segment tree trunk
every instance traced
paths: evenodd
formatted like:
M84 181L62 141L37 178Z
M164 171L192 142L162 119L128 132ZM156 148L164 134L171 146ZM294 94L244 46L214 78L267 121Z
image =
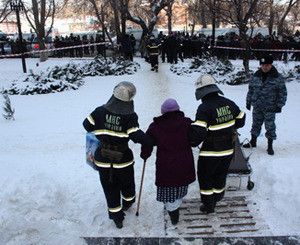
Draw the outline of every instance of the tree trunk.
M250 43L246 36L246 33L243 33L242 36L241 47L245 49L246 50L242 51L242 56L243 64L245 71L246 74L249 78L250 73L249 62L251 56Z
M200 1L201 17L201 22L202 28L207 28L207 24L205 12L205 5L203 1Z
M118 40L121 38L120 23L119 16L119 12L117 6L117 4L115 0L110 0L110 3L114 13L114 24L116 33Z
M168 33L171 33L172 31L172 13L173 15L172 9L173 3L170 3L168 6L167 17L168 15Z
M40 62L45 62L48 58L48 52L41 52L40 55ZM40 47L39 49L41 50L45 50L47 49L44 41L43 40L42 38L41 41L38 37L39 48Z
M269 31L269 35L271 35L273 32L274 19L275 15L274 10L274 4L273 0L271 0L270 5L270 16L268 26Z

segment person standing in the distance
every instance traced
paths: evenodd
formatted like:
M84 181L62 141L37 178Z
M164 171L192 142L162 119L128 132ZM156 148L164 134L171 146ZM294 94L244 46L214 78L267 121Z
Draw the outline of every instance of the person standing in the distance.
M167 211L169 213L172 224L177 224L179 219L179 208L182 202L182 198L188 193L188 185L195 181L195 175L194 160L191 147L189 140L189 131L191 122L191 119L184 116L184 113L180 109L178 103L173 99L168 99L162 104L161 109L162 115L154 118L154 122L151 123L146 133L147 134L152 137L157 147L156 160L156 178L155 183L157 187L157 201L164 203ZM152 154L153 147L148 147L142 146L141 156L145 161Z
M156 70L154 71L158 72L158 58L160 49L160 45L161 45L157 39L152 35L151 34L150 39L148 45L147 45L149 57L151 65L151 71L152 71Z
M96 108L82 123L87 132L94 132L96 136L100 141L99 147L95 150L95 167L98 171L106 199L108 208L109 218L113 220L117 228L123 228L124 211L128 210L135 201L134 162L133 154L128 145L128 141L131 140L136 143L146 144L150 146L153 145L152 139L139 129L138 117L134 110L133 98L136 93L136 87L130 82L120 82L114 89L113 94L106 104Z
M190 140L193 146L196 146L203 142L199 153L198 164L198 179L200 187L201 200L203 204L199 207L202 212L213 213L217 202L224 197L227 173L234 153L234 140L236 136L236 129L244 126L245 122L245 113L232 101L218 94L224 94L217 86L214 78L210 75L201 75L196 82L196 99L202 101L197 110L195 121L191 125L190 136Z
M124 58L129 60L132 61L133 61L132 45L132 41L129 35L130 34L125 34L124 38L122 38L121 43L122 51L124 55Z
M282 109L286 102L287 98L287 91L283 77L272 64L273 60L272 56L266 55L260 58L260 64L261 68L255 73L250 82L246 100L246 107L249 111L253 105L252 115L253 119L251 131L251 139L249 143L243 145L244 148L257 147L257 138L260 134L263 122L265 125L266 131L265 135L268 140L268 144L267 153L270 155L274 155L273 142L277 138L276 132L275 117L276 113L281 113Z

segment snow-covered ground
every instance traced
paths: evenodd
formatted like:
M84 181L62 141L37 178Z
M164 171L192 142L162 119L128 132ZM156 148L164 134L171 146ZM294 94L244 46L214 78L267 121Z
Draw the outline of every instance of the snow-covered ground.
M141 129L146 130L154 117L160 115L160 106L165 99L174 98L188 117L194 119L196 110L199 104L194 95L194 82L200 74L177 76L170 71L170 65L166 63L160 64L159 73L150 72L150 65L139 58L135 58L142 66L135 75L96 77L84 77L85 85L78 90L41 95L21 95L9 96L15 111L15 121L8 121L0 116L0 244L84 244L82 237L164 237L163 204L156 202L156 188L154 184L155 168L155 155L148 159L145 176L139 217L135 216L136 206L127 212L123 229L117 229L112 221L108 219L106 203L97 172L85 164L85 131L82 126L82 121L94 108L105 103L109 98L115 85L119 82L125 80L133 82L137 88L137 94L135 98L135 109L138 115ZM300 117L300 92L299 81L287 83L288 99L282 113L276 116L278 140L274 143L275 156L270 156L266 153L267 141L262 133L258 140L258 146L250 157L250 161L253 171L252 180L255 184L253 191L243 190L240 194L246 194L248 199L256 201L256 208L269 228L268 234L257 235L300 235L300 197L299 193L300 179L300 129L298 121ZM248 85L235 86L219 85L226 97L235 101L247 114L246 126L239 130L241 141L250 136L251 120L251 113L245 109L245 101ZM0 59L0 86L5 86L15 79L21 82L24 77L20 59ZM26 59L27 68L36 72L56 65L64 65L70 62L82 62L75 59L57 59L53 58L36 66L38 59ZM143 161L139 158L140 146L130 142L136 159L135 168L136 192L138 192L140 183ZM199 189L196 181L190 186L188 198L199 198ZM281 71L292 69L296 63L283 64L275 61L275 66ZM250 68L256 70L258 66L258 61L251 61ZM235 66L242 67L242 61L232 61ZM195 158L198 150L194 149Z

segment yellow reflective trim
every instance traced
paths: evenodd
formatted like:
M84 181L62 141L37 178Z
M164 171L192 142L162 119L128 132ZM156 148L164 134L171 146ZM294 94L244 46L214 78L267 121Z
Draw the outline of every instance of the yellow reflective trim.
M131 160L131 161L123 163L113 163L113 168L120 169L120 168L124 168L133 164L134 162L134 160ZM106 163L97 161L96 160L94 161L97 166L100 167L106 168L110 168L110 163Z
M135 132L139 130L139 127L134 127L127 130L128 135L129 134Z
M212 195L214 193L213 190L206 190L200 189L200 193L204 195Z
M240 119L244 117L245 113L242 111L240 111L239 115L235 118Z
M219 193L218 194L223 192L225 189L225 187L221 189L217 189L213 188L213 192L215 193Z
M99 166L97 167L109 168L110 167L110 163L107 163L99 162L95 160L94 161L95 165Z
M104 129L100 129L102 130L96 130L94 131L95 135L107 135L114 136L118 137L125 138L129 137L127 133L112 131Z
M109 211L114 213L117 212L121 211L122 209L122 208L120 205L119 207L113 208L108 208Z
M231 150L221 151L200 151L199 155L202 156L213 156L217 157L226 156L233 154L234 150L235 149L229 149Z
M90 123L90 124L95 125L95 122L92 116L90 114L87 118Z
M230 127L234 125L235 124L235 120L231 120L233 121L229 121L229 122L217 125L210 126L208 129L212 131L218 130Z
M207 123L204 121L196 120L195 122L190 125L192 125L204 127L206 128L207 127Z
M126 200L127 201L132 201L135 197L135 195L131 197L124 197L122 194L122 199Z

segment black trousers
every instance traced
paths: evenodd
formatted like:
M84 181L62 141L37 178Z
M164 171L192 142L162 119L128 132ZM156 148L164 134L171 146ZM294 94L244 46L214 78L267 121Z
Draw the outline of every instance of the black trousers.
M110 168L101 168L99 171L100 180L106 199L108 208L109 218L120 221L124 219L124 213L122 210L122 205L125 206L135 202L135 188L134 175L134 171L133 165L123 168L117 169L113 168L113 182L109 182L110 172Z
M158 68L158 55L150 55L150 58L151 68L155 68L154 69Z
M221 200L224 196L226 183L226 179L231 160L234 155L219 157L215 157L199 156L198 163L198 179L200 187L201 199L202 203L206 206L208 210L213 211L216 203Z

